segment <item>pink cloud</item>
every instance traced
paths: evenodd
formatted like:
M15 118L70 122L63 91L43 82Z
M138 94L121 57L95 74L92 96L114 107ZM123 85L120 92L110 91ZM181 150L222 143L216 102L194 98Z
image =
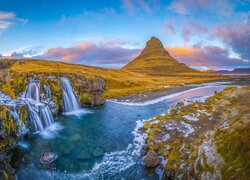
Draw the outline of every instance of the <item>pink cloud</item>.
M146 13L150 14L154 11L159 10L165 5L160 1L162 0L122 0L122 6L128 13L132 13L140 11L146 12Z
M0 11L0 30L3 30L8 28L15 23L20 23L24 24L28 22L27 21L26 19L18 18L17 18L15 13L11 12L8 12Z
M209 67L210 65L211 67L218 66L216 67L225 66L242 66L246 65L249 66L250 62L248 62L243 59L230 57L230 53L227 49L216 46L210 46L198 47L192 46L190 47L169 47L167 48L171 55L172 55L177 59L182 62L190 66L205 66Z
M12 12L6 12L0 11L0 20L7 20L15 18L16 15Z
M236 22L238 23L232 23L222 24L213 29L213 36L219 39L220 39L235 52L238 53L241 57L245 59L250 60L250 26L246 23L248 22L244 23Z
M207 12L212 14L216 14L220 15L225 16L231 15L233 12L233 5L227 0L212 1L210 0L173 0L171 4L170 4L168 8L173 11L179 14L185 15L187 14L196 13L200 11Z
M176 33L175 27L172 21L164 21L163 23L162 30L164 35L169 36L177 34Z
M139 49L132 49L121 46L121 41L117 40L108 40L110 41L105 41L97 43L94 43L87 41L80 42L71 47L66 48L64 47L57 47L48 49L40 58L51 59L56 59L61 60L65 62L76 63L82 63L90 65L95 65L112 64L116 63L117 64L121 64L126 63L135 57L140 51Z
M202 35L206 35L204 34L208 33L208 29L207 28L200 25L193 21L189 20L187 24L189 25L187 26L182 27L181 34L182 32L182 36L184 40L184 42L188 43L189 42L191 37L193 36Z
M122 0L122 5L124 9L131 13L134 12L135 8L135 7L132 1L130 0Z

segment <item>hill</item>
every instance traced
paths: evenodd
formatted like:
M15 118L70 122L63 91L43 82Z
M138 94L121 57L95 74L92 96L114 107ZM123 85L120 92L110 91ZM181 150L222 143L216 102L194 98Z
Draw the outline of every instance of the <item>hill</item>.
M221 74L243 74L241 75L245 74L249 75L250 73L250 68L235 68L237 69L229 70L209 70L205 71L206 73Z
M171 56L163 46L160 40L155 37L152 37L146 44L146 45L141 54L128 64L123 67L122 69L140 73L144 73L152 75L156 75L160 76L173 74L178 73L198 73L200 72L189 67L184 64L179 62Z

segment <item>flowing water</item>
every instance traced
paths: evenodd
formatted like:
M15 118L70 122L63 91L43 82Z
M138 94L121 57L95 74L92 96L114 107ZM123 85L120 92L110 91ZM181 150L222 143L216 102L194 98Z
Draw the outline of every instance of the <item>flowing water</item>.
M86 113L79 116L73 114L69 115L61 115L54 120L60 122L64 127L53 139L42 138L33 134L26 141L28 145L26 152L20 160L20 164L17 175L19 180L34 179L121 179L125 177L127 179L156 179L160 177L156 172L148 171L142 163L142 158L135 153L136 145L132 142L135 138L135 134L134 130L141 120L151 118L159 114L164 113L178 102L182 100L193 99L201 100L205 97L213 94L222 90L225 86L217 84L215 85L208 85L174 95L167 96L160 99L146 102L140 104L136 103L124 104L118 103L114 101L107 101L103 106L86 109ZM40 154L44 152L54 152L58 154L58 159L49 167L41 167L39 160ZM65 87L65 94L70 87L68 81L64 79Z
M80 109L79 103L73 90L70 82L67 78L63 77L61 79L63 91L63 96L64 110L65 112L69 112L76 111Z
M29 117L33 131L37 132L37 131L41 132L45 130L46 128L50 126L54 123L54 119L51 111L47 104L43 102L40 102L40 89L39 82L32 79L31 79L29 84L24 94L24 99L26 102L28 106L29 110ZM46 92L50 90L46 89Z

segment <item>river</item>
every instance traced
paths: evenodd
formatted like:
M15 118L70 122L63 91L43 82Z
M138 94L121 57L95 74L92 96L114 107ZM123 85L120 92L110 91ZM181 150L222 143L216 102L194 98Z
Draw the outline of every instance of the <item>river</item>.
M145 102L135 103L118 102L111 100L107 101L103 106L82 109L75 113L63 114L55 118L55 123L42 134L34 134L30 133L20 144L23 153L18 162L18 167L17 176L19 180L36 179L105 179L160 179L159 172L146 169L143 163L142 157L133 153L135 147L133 143L134 137L133 132L139 119L140 120L149 119L159 114L165 113L179 101L190 100L201 100L205 97L213 95L215 91L219 92L230 84L221 82L223 83L211 83L198 86L180 93L165 96ZM49 167L42 167L39 161L40 154L44 152L54 152L58 154L58 159Z

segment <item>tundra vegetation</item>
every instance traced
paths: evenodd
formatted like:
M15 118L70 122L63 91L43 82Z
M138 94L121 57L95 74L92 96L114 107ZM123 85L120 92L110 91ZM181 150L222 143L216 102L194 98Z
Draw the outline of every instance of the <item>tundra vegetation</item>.
M179 178L183 179L196 178L200 179L204 178L213 179L248 179L250 175L250 137L250 114L249 110L250 102L250 86L242 88L229 87L213 96L208 98L203 102L180 102L168 112L165 114L156 116L155 118L149 120L144 123L144 129L147 135L146 141L149 150L154 150L162 160L166 160L164 164L164 178Z

